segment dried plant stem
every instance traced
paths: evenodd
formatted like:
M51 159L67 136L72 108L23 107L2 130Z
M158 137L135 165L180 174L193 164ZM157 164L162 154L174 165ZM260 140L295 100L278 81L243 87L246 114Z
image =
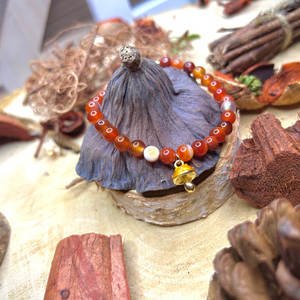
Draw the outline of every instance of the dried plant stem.
M85 179L80 177L75 179L73 181L64 187L67 189L68 189L74 186L83 181L85 181Z
M84 62L77 75L79 79L82 74L86 66L86 64L89 58L91 51L91 49L94 43L96 37L98 33L99 27L96 27L95 31L94 32L93 36L90 42L87 50L86 55Z
M38 158L40 152L43 144L47 135L48 129L44 127L43 128L42 134L41 136L39 145L34 156L36 158Z

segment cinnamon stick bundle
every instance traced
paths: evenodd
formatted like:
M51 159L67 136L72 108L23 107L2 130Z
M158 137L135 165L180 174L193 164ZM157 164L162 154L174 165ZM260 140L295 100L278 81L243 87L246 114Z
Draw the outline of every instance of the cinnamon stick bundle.
M268 61L277 54L286 48L300 40L300 2L294 0L292 4L283 5L278 8L269 11L259 15L246 26L211 43L209 47L212 54L208 56L207 61L212 65L214 69L218 70L222 73L230 73L239 74L243 72L248 68L257 63Z
M97 300L101 299L112 300L130 300L128 284L126 280L125 268L121 236L119 235L109 237L101 234L90 233L82 235L72 235L60 241L57 246L53 260L47 285L44 300L64 299L73 300Z

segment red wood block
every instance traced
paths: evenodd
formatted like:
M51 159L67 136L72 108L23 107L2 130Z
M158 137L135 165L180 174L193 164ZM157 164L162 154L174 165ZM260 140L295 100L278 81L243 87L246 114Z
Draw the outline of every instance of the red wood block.
M104 235L92 233L81 235L72 235L60 241L57 246L52 263L45 294L44 300L62 299L75 300L94 300L98 299L115 300L130 300L129 288L126 277L121 235L112 236L108 237Z

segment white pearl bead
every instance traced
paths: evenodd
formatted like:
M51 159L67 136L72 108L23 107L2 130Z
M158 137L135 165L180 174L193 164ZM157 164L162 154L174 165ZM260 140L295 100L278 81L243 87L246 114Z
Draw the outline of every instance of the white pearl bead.
M145 159L149 162L154 162L158 160L159 156L159 151L157 147L153 146L149 146L145 148L144 151L143 155Z
M223 112L227 110L231 110L232 112L236 112L236 106L234 102L230 101L225 101L221 106L221 111Z

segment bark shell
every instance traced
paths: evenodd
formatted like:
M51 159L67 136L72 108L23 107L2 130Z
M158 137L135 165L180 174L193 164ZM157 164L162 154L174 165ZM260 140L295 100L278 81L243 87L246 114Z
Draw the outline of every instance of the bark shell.
M245 85L234 80L228 76L215 71L214 78L222 83L228 94L233 97L238 108L242 110L256 110L268 105L277 106L281 106L292 105L300 101L300 62L293 62L291 63L283 64L280 71L267 79L263 85L262 95L258 96L254 96ZM262 65L263 65L267 68L270 63L265 63L263 64L258 64L253 67L257 68ZM245 71L243 74L251 74L253 73Z
M219 105L204 91L198 86L194 79L182 71L172 68L163 69L153 61L143 58L143 62L139 70L133 71L123 66L115 72L108 85L104 99L102 110L105 118L109 120L111 124L119 129L120 134L125 134L132 140L141 139L147 146L152 145L162 149L169 146L175 150L182 144L189 144L198 139L202 139L209 134L210 129L216 126L220 120L220 114ZM160 162L150 163L141 158L134 157L130 152L120 152L114 148L113 143L109 143L95 130L94 126L90 126L87 131L83 143L80 158L76 168L78 175L89 181L96 181L99 185L110 189L121 190L130 190L135 189L138 193L168 189L175 187L172 180L172 176L174 169L172 165L165 165ZM195 169L198 176L214 167L218 159L220 148L216 151L210 152L201 158L194 158L189 162Z

